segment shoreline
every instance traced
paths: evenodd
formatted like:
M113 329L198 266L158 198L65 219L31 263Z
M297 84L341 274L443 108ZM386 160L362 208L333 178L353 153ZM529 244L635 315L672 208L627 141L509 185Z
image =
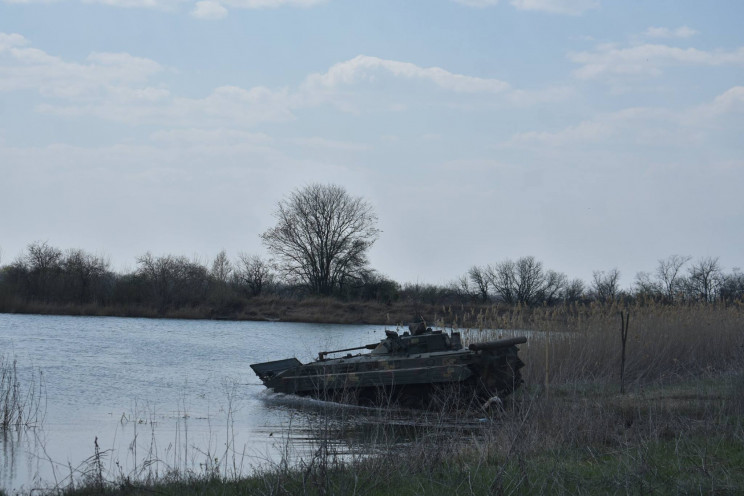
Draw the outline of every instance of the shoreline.
M406 326L420 314L432 325L477 327L477 315L487 312L504 312L509 310L498 304L447 305L424 304L412 302L399 302L386 304L369 301L343 301L331 298L285 299L273 297L251 299L243 308L227 311L211 306L200 306L159 311L150 307L136 306L65 305L34 303L17 303L0 305L0 313L16 314L112 317L135 318L203 320L289 322L327 324L391 325Z

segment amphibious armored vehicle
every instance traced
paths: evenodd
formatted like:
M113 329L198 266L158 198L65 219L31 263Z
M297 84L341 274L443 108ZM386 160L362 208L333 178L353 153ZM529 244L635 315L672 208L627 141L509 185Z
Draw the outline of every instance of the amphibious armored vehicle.
M394 331L386 330L386 337L381 342L353 348L320 352L317 360L303 365L296 357L250 365L265 386L277 392L311 396L319 399L364 404L373 404L381 401L398 403L405 406L425 408L441 404L443 397L449 402L456 396L459 401L484 403L494 398L507 396L523 382L519 370L524 365L518 356L517 345L527 342L524 336L483 343L472 344L467 348L462 347L460 332L433 331L422 324L411 324L410 331L400 335ZM372 352L353 355L349 353L340 358L328 358L328 355L369 349Z

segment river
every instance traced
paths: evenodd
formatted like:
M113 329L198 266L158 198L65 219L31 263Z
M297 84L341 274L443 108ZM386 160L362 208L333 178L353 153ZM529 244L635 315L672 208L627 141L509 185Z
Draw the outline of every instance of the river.
M0 355L17 362L18 374L24 384L42 384L39 421L34 428L12 429L0 435L0 487L8 492L69 484L70 474L79 481L90 471L97 444L104 473L108 478L162 476L171 471L245 475L260 467L271 466L289 452L301 457L303 446L311 446L313 422L323 405L311 400L300 400L266 391L249 366L253 363L295 356L303 362L315 359L318 351L363 345L384 339L385 326L309 324L300 323L163 320L130 318L47 316L0 314Z

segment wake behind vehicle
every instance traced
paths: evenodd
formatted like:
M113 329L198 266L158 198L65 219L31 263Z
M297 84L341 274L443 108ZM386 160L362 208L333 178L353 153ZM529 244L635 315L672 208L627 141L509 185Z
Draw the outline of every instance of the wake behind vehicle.
M381 342L353 348L320 352L317 360L303 365L296 357L250 365L266 387L278 392L357 404L373 404L383 402L394 402L404 406L424 408L435 407L456 396L458 401L470 402L476 400L482 404L496 397L502 398L512 393L523 382L519 370L524 365L518 356L517 345L527 342L526 336L481 343L475 343L466 348L462 346L460 332L433 331L421 323L409 326L410 331L400 335L394 331L386 330L386 337ZM372 350L368 352L329 359L328 355L359 350Z

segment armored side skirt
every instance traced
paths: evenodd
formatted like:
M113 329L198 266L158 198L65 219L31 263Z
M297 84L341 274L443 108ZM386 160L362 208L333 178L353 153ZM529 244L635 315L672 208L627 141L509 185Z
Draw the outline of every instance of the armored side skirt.
M356 388L393 387L400 385L421 384L455 383L464 381L474 375L467 365L451 366L443 365L400 369L369 371L350 373L334 373L333 368L315 367L317 374L306 374L307 370L299 369L292 369L264 381L267 387L271 388L278 392L316 395L319 391L334 390L346 390Z

